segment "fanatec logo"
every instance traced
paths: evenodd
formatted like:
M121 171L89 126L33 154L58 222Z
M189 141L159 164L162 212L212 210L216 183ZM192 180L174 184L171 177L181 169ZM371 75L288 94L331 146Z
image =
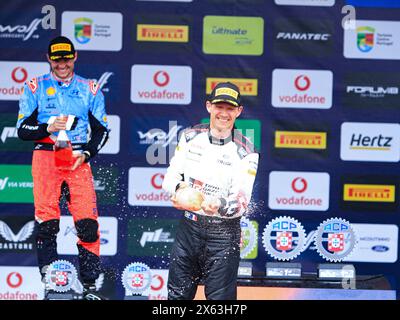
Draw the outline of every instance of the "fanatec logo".
M175 240L172 238L170 238L170 232L164 232L162 227L158 229L153 232L143 232L140 242L141 246L145 248L146 243L149 242L164 242L171 243Z
M331 34L325 33L310 33L290 32L279 32L276 37L276 39L290 40L294 40L315 41L327 41L331 38Z

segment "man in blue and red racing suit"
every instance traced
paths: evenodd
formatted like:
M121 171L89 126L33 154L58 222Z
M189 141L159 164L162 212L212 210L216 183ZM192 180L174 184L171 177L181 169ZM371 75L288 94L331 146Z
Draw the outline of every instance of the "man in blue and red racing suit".
M241 114L243 107L240 103L240 93L238 87L231 83L218 83L205 105L210 115L210 124L200 124L184 130L163 182L163 188L172 195L171 200L175 208L185 211L178 228L170 259L168 285L168 299L179 299L190 300L194 298L200 279L204 282L206 298L212 300L237 300L237 275L240 258L240 239L241 235L240 218L248 209L257 170L259 156L251 142L234 128L235 119Z
M25 84L23 93L20 99L17 126L19 139L34 141L32 168L35 215L38 264L43 279L48 265L58 259L56 238L59 231L60 208L59 203L62 190L67 190L68 207L73 217L78 237L78 251L80 275L84 286L84 299L102 299L95 291L95 282L100 272L98 215L91 168L88 161L96 155L108 139L107 122L103 95L96 83L74 74L74 64L77 58L77 54L71 41L65 37L57 37L49 43L48 58L51 68L50 73L32 79ZM53 146L60 130L65 130L72 145L74 156L71 170L61 170L55 166ZM67 119L60 115L69 115ZM88 136L90 126L90 139Z

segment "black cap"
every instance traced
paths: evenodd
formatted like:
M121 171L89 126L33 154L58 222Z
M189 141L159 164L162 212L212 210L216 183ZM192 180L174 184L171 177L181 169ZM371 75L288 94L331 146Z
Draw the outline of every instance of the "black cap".
M240 92L238 87L234 84L230 82L221 82L216 85L212 91L210 95L208 100L212 103L225 102L237 107L241 106L240 97Z
M50 59L51 60L55 60L63 58L66 59L70 59L75 57L75 49L73 44L67 37L61 36L59 36L50 41L48 48L48 55Z

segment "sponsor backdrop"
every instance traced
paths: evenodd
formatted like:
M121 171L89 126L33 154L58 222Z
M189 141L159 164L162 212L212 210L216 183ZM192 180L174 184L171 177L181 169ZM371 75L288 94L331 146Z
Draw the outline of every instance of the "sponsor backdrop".
M121 299L125 293L119 277L126 266L135 261L147 263L153 271L153 281L148 293L152 299L166 299L166 286L169 255L181 213L173 208L161 186L168 163L174 153L180 132L189 125L209 121L204 99L218 81L232 81L241 88L245 110L237 125L256 145L261 154L249 219L242 224L243 260L252 262L255 275L265 275L265 262L273 261L262 246L262 232L269 221L280 216L290 216L302 223L307 235L306 250L292 261L303 263L304 271L315 272L318 264L325 262L310 241L320 223L329 218L338 217L352 222L359 242L353 254L345 260L354 263L359 275L385 275L391 289L400 291L400 268L398 258L400 127L400 1L396 0L148 0L79 2L68 4L64 1L54 0L55 21L52 29L39 1L15 0L0 3L0 299L42 299L42 294L35 257L31 163L32 143L19 141L15 129L19 98L24 82L49 70L45 57L48 41L60 33L71 38L79 52L76 72L82 76L97 80L105 96L111 133L109 142L92 162L100 215L101 254L105 272L98 284L114 299ZM61 257L76 264L76 229L63 199L58 251ZM356 21L344 30L342 8L347 5L355 6Z

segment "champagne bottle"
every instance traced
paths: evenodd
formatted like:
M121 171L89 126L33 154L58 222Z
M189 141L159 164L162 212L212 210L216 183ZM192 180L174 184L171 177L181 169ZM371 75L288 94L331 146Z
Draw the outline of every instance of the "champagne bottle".
M60 130L57 138L54 145L55 165L58 168L62 170L70 170L73 164L73 158L72 153L73 155L72 147L71 143L65 130Z

